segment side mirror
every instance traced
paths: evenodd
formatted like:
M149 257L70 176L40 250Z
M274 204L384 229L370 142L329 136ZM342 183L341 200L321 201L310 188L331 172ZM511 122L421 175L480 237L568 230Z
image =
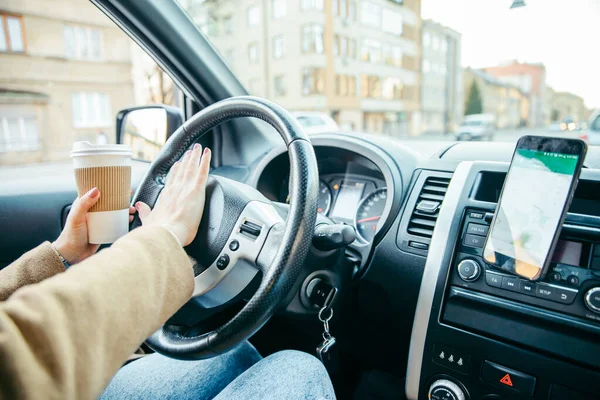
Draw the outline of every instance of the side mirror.
M149 105L151 106L132 107L121 110L117 113L116 122L116 142L120 144L128 144L132 149L134 159L152 161L170 136L183 124L184 120L183 114L181 109L176 107L164 105Z

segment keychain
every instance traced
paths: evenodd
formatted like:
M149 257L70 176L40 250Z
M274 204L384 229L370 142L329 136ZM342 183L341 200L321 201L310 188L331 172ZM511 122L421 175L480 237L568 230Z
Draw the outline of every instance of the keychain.
M319 358L324 364L332 359L329 351L336 342L336 338L331 335L329 328L329 322L333 316L333 308L330 307L337 292L337 288L333 287L318 315L319 320L323 323L324 329L322 336L324 341L317 347L316 351Z

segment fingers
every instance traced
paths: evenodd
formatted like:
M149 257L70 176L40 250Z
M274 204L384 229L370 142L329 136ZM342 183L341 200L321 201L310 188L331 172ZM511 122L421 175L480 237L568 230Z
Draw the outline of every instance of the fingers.
M206 181L209 173L210 167L211 157L212 155L210 149L206 148L205 148L200 162L200 166L198 176L198 181L203 185Z
M192 152L185 156L188 157L184 159L183 166L185 170L184 178L186 182L192 180L196 176L200 162L200 158L202 153L200 144L196 143L193 147Z
M168 174L167 179L165 186L170 186L175 180L181 168L181 162L177 161L171 168Z
M135 212L136 211L135 207L131 206L129 208L129 222L131 223L133 221Z
M151 212L151 211L150 207L146 204L142 202L138 202L135 204L135 208L138 212L143 225L145 219L146 219Z
M100 193L97 188L93 188L86 193L75 201L69 214L69 218L72 222L72 223L77 225L79 224L86 223L86 215L89 209L96 204L100 197Z

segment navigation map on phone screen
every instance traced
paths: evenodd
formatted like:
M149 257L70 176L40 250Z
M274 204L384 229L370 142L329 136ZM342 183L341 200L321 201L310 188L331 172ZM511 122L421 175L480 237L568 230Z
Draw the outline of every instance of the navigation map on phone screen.
M565 154L518 148L515 153L505 183L496 217L484 250L484 259L489 263L514 272L519 275L532 279L539 278L553 243L570 192L571 184L578 166L579 155Z

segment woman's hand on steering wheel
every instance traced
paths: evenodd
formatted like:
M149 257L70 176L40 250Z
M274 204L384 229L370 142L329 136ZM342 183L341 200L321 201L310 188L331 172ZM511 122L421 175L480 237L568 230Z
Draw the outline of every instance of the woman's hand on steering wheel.
M192 150L187 151L181 161L176 162L169 172L166 183L153 210L146 204L138 201L135 205L143 225L148 226L163 226L174 234L182 246L187 246L194 240L200 224L205 202L205 190L210 166L211 154L209 149L205 148L203 153L200 144L195 144Z

